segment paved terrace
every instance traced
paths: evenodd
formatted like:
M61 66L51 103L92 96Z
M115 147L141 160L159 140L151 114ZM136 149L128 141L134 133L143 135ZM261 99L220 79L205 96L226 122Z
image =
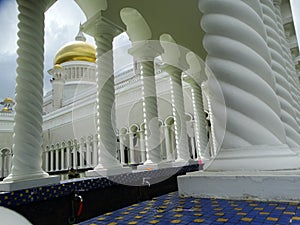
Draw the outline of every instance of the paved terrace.
M159 197L155 197L151 200L146 201L136 204L111 212L106 213L84 222L79 223L79 225L98 225L107 224L111 225L136 224L190 224L212 224L241 225L245 224L262 225L273 225L278 224L283 225L294 224L300 224L300 203L292 202L266 202L249 200L245 201L241 200L231 200L204 198L200 198L182 197L178 196L178 192L172 192Z

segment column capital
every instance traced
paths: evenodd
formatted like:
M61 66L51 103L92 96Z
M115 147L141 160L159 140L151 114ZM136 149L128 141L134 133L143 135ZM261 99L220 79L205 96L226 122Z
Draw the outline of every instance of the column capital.
M115 24L111 21L100 15L102 14L98 13L97 14L90 18L82 25L83 31L84 32L96 38L103 35L109 35L113 38L118 35L125 31L124 30L122 27L121 27Z
M181 69L176 67L172 65L166 64L165 64L160 68L164 71L167 72L170 76L181 77L182 73L182 70Z
M153 61L155 57L156 57L162 54L163 53L163 49L159 43L160 42L155 41L145 40L146 41L133 42L132 46L128 51L129 54L133 56L136 60L141 61Z

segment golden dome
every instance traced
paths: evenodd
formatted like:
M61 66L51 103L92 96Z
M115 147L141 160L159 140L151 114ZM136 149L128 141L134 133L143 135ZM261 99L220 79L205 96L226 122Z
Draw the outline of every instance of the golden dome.
M83 41L74 41L65 45L61 48L58 51L54 59L53 65L60 64L65 62L74 61L82 61L95 62L96 60L96 51L95 47L90 44Z
M7 97L6 97L3 102L6 103L13 103L13 100L11 98Z
M3 112L11 112L11 110L9 108L5 107L0 111Z

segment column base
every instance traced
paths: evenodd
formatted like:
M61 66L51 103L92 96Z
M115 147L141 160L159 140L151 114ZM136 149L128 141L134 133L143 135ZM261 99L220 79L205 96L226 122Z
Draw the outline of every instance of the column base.
M265 145L261 145L259 146L250 146L232 149L222 149L217 153L216 157L212 159L204 164L204 170L209 171L268 171L291 170L300 169L300 159L299 155L292 150L286 145L269 146Z
M37 187L50 185L54 184L58 184L60 181L60 177L56 175L55 176L51 176L38 178L34 179L26 180L6 181L4 181L0 182L0 191L12 191L24 189Z
M137 170L141 171L142 170L147 171L161 169L168 168L172 167L172 162L162 162L158 163L149 163L142 165L137 166Z
M174 162L172 162L172 166L175 167L181 167L186 166L199 164L199 163L198 161L193 159L188 159L190 160L177 160Z
M178 183L179 195L190 197L219 198L228 199L249 199L273 201L300 201L300 170L292 170L290 171L274 171L240 172L236 171L224 172L206 172L200 171L192 172L177 178Z
M90 170L86 172L85 171L85 176L90 177L98 177L100 176L105 177L117 175L128 173L131 173L132 171L133 170L129 167L125 167L117 166L119 167L103 168L95 168L94 170Z

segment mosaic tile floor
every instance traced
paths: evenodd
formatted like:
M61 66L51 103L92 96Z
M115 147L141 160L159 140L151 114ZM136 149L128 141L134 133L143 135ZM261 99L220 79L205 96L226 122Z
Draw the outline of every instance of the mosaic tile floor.
M262 225L270 225L274 224L286 225L291 224L293 225L300 224L300 203L265 202L253 201L230 200L226 200L199 198L183 198L179 197L177 192L173 192L153 199L126 207L113 212L108 213L80 223L78 225L90 225L107 224L111 225L132 224L190 224L224 224L231 225L236 224L241 225L245 224Z

